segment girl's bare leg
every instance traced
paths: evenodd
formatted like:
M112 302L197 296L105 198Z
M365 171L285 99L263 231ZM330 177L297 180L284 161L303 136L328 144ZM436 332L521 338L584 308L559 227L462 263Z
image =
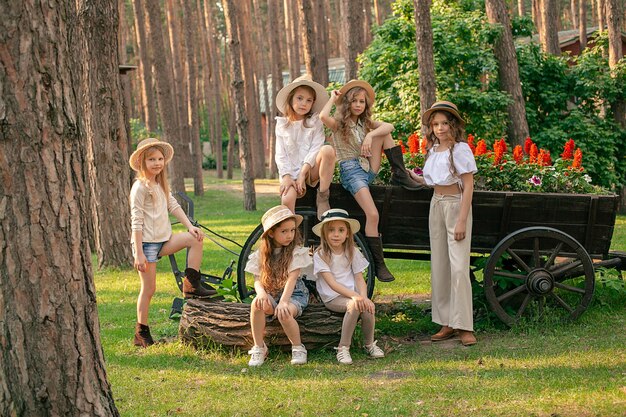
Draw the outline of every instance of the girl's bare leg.
M199 271L201 266L203 247L203 242L197 240L190 232L186 232L180 233L173 234L169 241L164 244L158 256L167 256L185 248L189 248L188 259L187 258L188 267Z
M293 346L297 346L301 345L301 339L300 335L299 326L295 318L297 314L297 309L295 305L289 302L289 310L292 314L288 318L281 320L279 319L282 326L284 330L286 335L290 341Z
M316 166L311 169L310 174L311 183L313 183L319 179L319 191L324 192L328 190L330 186L334 172L336 160L335 150L329 145L323 145L316 158Z
M379 237L378 227L379 219L379 214L371 195L369 187L363 187L353 196L366 215L365 235L371 237Z
M295 187L290 187L285 194L281 196L281 204L287 206L291 211L295 213L295 205L297 197L297 193Z
M372 155L368 158L370 162L370 166L373 172L378 173L381 163L381 159L383 150L396 146L390 133L386 135L374 137L372 141Z
M146 272L139 272L141 284L139 295L137 301L137 323L148 325L149 307L151 299L155 292L156 286L156 263L152 262L146 262Z
M266 324L266 315L272 315L274 312L272 307L268 306L263 310L259 309L255 301L252 302L250 313L250 318L253 338L255 346L264 347L264 335Z

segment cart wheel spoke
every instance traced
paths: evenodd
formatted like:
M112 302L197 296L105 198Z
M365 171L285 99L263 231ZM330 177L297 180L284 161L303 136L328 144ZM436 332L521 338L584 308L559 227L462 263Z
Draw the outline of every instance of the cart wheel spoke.
M507 292L497 297L498 302L502 302L513 296L526 290L526 289L525 285L520 285L514 289Z
M494 271L494 276L498 276L515 279L525 281L526 279L526 275L523 275L519 273L510 272L499 269L498 269Z
M521 317L530 301L533 297L530 293L528 294L527 294L522 303L519 309L516 314L516 318L518 319Z
M532 257L533 261L533 264L535 268L539 268L541 266L540 263L540 247L539 242L540 242L538 237L535 237L533 243L533 253Z
M550 270L556 280L560 280L563 276L572 277L576 275L572 273L577 270L576 269L580 268L582 273L582 260L575 260L577 261L568 262L554 265Z
M574 309L567 304L563 299L556 294L555 293L551 293L551 295L558 303L560 305L567 310L570 314L574 312Z
M506 251L524 271L529 272L531 271L531 268L515 253L512 249L508 248Z
M564 284L559 282L555 282L555 287L558 288L568 291L577 293L585 295L584 294L586 293L585 289Z
M544 267L549 269L560 252L563 246L563 242L558 242L558 243L550 255L544 266Z
M545 305L545 296L541 296L539 297L538 310L539 316L543 316L544 315Z

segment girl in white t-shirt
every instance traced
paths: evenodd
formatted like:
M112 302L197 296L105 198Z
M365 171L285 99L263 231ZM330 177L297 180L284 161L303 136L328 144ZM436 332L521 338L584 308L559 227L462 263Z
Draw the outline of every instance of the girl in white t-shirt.
M335 164L335 151L330 145L324 145L325 139L323 127L318 114L329 99L328 93L322 85L313 81L309 75L303 75L281 89L276 96L276 106L283 113L284 117L276 117L276 145L275 160L279 172L281 203L294 212L296 199L304 196L307 185L314 187L319 183L316 201L318 219L324 211L329 210L329 188L333 176Z
M458 334L463 345L468 346L477 343L473 331L472 289L469 275L472 227L472 213L473 175L478 171L473 154L465 138L464 123L455 104L447 101L439 101L423 114L422 121L427 127L428 152L423 172L423 178L409 172L415 180L434 188L434 193L430 204L429 223L431 258L432 320L443 327L431 337L432 341L446 340Z
M341 337L336 356L339 362L343 364L351 364L350 347L353 334L359 317L362 319L362 328L367 353L374 358L384 358L384 352L378 347L374 338L375 316L375 305L367 296L367 288L363 276L363 271L368 267L369 263L355 246L353 235L358 232L360 225L358 221L350 218L347 212L341 209L331 209L323 214L322 221L313 227L313 232L320 237L320 246L316 251L313 259L317 290L326 307L332 311L345 313L342 328Z

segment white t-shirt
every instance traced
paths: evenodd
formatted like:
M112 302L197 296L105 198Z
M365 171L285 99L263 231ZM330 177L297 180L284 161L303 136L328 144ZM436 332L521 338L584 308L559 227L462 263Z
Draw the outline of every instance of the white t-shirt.
M275 159L280 178L288 174L295 180L305 162L314 168L316 158L319 151L323 145L325 140L323 125L317 113L306 121L308 128L303 126L303 121L297 121L289 122L286 117L276 117L276 152Z
M330 266L321 258L319 252L315 252L313 259L314 273L316 281L316 288L323 302L326 303L341 295L331 288L321 275L322 272L331 272L338 283L347 288L353 291L357 291L355 279L355 274L362 272L368 267L369 263L358 249L355 249L352 262L350 265L348 258L345 254L338 255L332 254Z
M430 151L423 170L423 176L427 185L432 186L439 185L444 186L462 182L460 177L462 174L469 173L475 174L477 171L476 163L471 149L467 143L463 142L455 143L453 150L454 165L457 175L453 175L450 169L449 149L441 152L435 152L434 146Z

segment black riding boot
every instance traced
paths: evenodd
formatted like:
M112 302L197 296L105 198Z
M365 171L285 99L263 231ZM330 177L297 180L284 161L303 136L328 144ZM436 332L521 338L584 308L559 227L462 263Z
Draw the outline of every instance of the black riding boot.
M134 346L144 347L144 348L154 344L155 343L151 336L149 326L138 323L136 323L135 333L134 338Z
M185 298L207 298L218 293L213 289L207 289L202 286L200 272L195 270L196 269L188 268L184 271L186 276L183 281L183 293Z
M382 282L390 282L395 280L395 278L388 269L385 264L381 237L367 237L366 235L366 240L373 258L377 278Z
M418 190L424 188L423 186L412 179L406 171L406 170L400 145L384 150L384 151L390 164L392 174L391 181L392 185L399 185L408 190Z

